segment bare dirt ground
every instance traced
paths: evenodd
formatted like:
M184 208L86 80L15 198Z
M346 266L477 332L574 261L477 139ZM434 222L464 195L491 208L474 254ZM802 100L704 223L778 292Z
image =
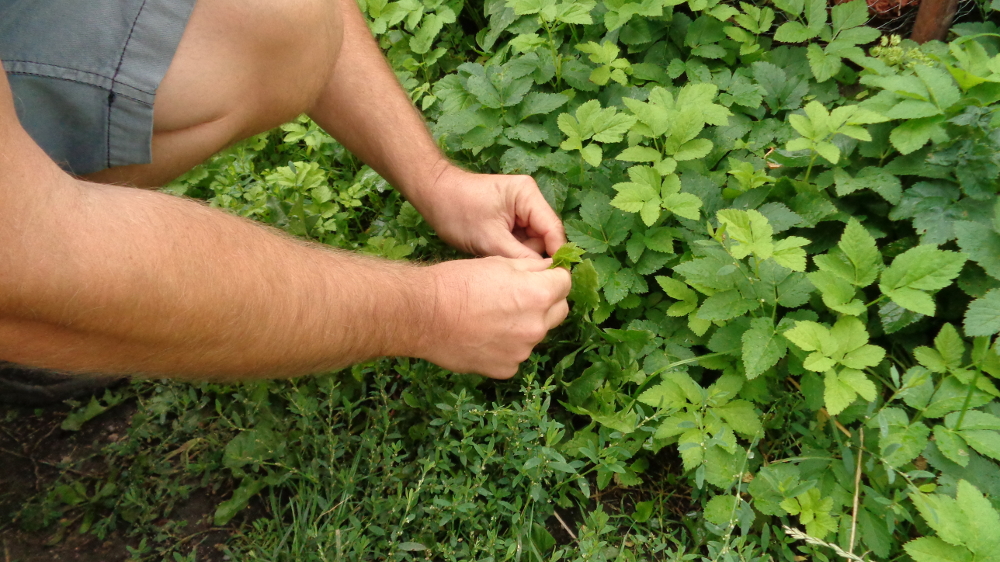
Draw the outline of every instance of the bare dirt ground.
M74 464L73 474L99 477L108 469L98 454L107 443L125 438L135 408L131 402L127 402L88 422L77 432L65 431L59 428L69 409L66 405L37 410L10 407L0 404L0 562L124 562L131 559L126 546L137 547L138 538L124 536L121 530L113 532L102 541L91 533L81 534L74 514L71 510L61 519L41 530L26 530L24 521L16 517L27 500L50 490L69 461L83 461ZM172 521L186 521L185 529L192 535L191 548L198 547L197 560L223 561L223 554L219 548L231 534L225 531L211 531L211 518L218 500L202 494L193 494L190 500L173 514Z

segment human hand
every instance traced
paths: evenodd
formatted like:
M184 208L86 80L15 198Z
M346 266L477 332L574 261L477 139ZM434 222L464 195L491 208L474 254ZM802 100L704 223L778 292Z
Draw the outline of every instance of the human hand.
M511 258L540 258L544 254L552 255L566 240L562 223L542 195L535 181L529 176L478 174L467 172L449 164L438 176L433 185L410 195L411 202L435 229L440 237L454 247L472 254L487 256L496 255Z
M434 280L433 316L430 327L420 338L415 355L452 371L478 373L492 378L505 379L515 375L519 364L528 358L534 346L544 338L548 330L561 323L570 311L566 300L571 284L570 273L562 268L547 269L552 260L491 258L446 261L427 268Z

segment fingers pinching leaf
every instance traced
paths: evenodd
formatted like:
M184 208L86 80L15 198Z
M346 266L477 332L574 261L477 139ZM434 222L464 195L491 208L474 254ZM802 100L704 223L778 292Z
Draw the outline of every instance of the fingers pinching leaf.
M581 263L584 250L571 241L562 245L555 253L552 257L552 263L549 268L562 267L569 270L572 264Z

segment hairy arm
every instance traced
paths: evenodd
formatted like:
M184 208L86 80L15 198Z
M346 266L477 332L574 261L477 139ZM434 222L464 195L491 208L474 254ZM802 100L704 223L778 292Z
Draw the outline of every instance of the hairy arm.
M327 370L381 355L405 355L425 358L453 369L509 377L526 351L563 317L568 278L526 268L514 260L467 260L429 267L419 267L366 258L305 244L252 223L193 202L154 192L82 182L62 173L32 141L17 122L5 75L0 71L0 207L6 211L0 235L0 359L42 367L88 372L227 378L289 376ZM483 311L478 290L498 290L496 283L527 287L526 297ZM512 326L520 332L520 344L508 340Z
M562 224L530 177L468 173L452 165L440 152L419 114L401 87L374 40L355 0L333 0L340 3L344 28L343 46L328 83L309 116L403 193L447 242L470 253L522 258L554 253L565 240Z

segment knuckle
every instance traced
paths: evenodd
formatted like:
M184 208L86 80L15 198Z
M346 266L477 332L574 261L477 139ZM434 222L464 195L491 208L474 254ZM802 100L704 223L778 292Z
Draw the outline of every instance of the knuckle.
M526 332L526 338L533 344L543 340L549 329L540 322L529 327ZM530 348L527 353L530 354Z

